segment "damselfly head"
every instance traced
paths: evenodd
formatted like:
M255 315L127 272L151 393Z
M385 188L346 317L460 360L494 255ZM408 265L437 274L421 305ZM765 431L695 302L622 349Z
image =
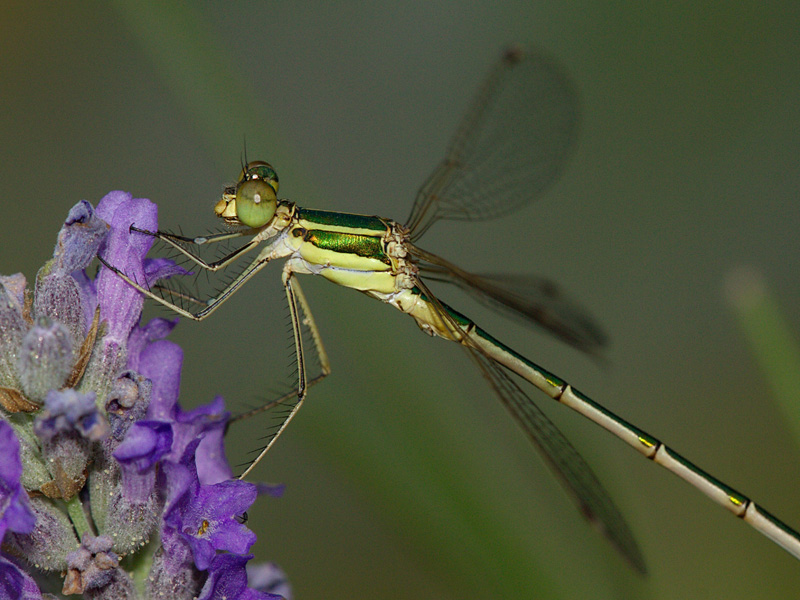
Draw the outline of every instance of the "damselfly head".
M215 207L215 213L229 223L234 224L240 224L255 228L263 227L271 221L275 214L277 205L278 177L272 166L263 161L252 161L244 167L238 183L234 188L227 188L221 199Z

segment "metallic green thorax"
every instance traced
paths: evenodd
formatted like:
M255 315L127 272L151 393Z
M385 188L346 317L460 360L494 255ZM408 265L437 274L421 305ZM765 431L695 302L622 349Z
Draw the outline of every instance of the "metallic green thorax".
M369 216L297 208L288 235L288 245L296 252L294 265L297 271L318 274L339 285L358 290L382 299L397 291L398 259L394 259L387 254L388 240L393 228L392 221Z
M301 208L297 208L297 216L300 221L305 221L325 226L332 226L336 228L359 229L383 232L387 231L387 224L385 220L375 216L371 216Z
M322 250L329 250L339 254L353 254L357 256L376 259L388 265L392 264L385 254L381 237L322 230L317 229L307 230L298 227L292 231L292 235L298 237L302 235L303 241L310 243Z

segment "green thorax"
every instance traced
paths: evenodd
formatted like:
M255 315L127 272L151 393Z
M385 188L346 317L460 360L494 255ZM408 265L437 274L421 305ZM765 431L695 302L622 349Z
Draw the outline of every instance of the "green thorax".
M300 208L298 207L296 215L300 225L312 230L315 226L332 231L342 231L349 230L353 233L362 233L377 232L381 233L388 231L388 225L386 220L373 216Z
M314 264L328 266L335 269L348 269L360 271L385 271L391 268L392 262L385 252L385 239L391 228L390 222L377 217L297 208L294 224L290 234L304 259Z
M305 229L297 227L291 233L297 237L302 236L303 242L308 243L320 250L333 252L340 258L349 255L377 260L388 265L392 264L384 252L382 237L332 231L321 229ZM339 261L335 259L327 261L336 266Z

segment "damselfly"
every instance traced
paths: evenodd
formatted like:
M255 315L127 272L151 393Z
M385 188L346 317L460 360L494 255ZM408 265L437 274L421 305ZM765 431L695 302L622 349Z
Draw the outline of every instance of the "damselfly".
M302 405L309 387L330 373L329 361L296 274L314 274L374 297L410 315L425 333L460 343L587 517L638 571L645 571L644 560L626 522L583 458L510 376L512 372L628 443L643 455L670 470L800 559L800 535L738 492L720 482L642 430L607 410L560 378L511 349L433 295L424 281L442 281L457 285L482 300L538 324L580 350L595 354L605 341L599 328L546 281L528 281L525 287L498 278L470 273L415 244L437 219L474 220L499 217L517 209L541 193L561 172L575 136L577 115L576 95L556 65L538 52L526 53L517 48L506 51L481 87L450 144L445 157L421 188L405 225L380 217L306 209L277 197L279 179L271 165L260 161L247 163L237 184L226 189L214 212L236 229L195 238L131 227L132 234L152 235L177 250L203 270L217 271L239 261L246 253L259 249L256 257L215 296L205 300L146 289L104 261L105 265L143 293L181 315L198 321L206 318L269 262L284 258L282 277L293 327L298 369L298 389L268 406L283 403L290 407L280 425L241 477L245 477L272 446ZM207 262L194 251L195 247L252 235L240 248L214 262ZM302 331L309 331L321 367L319 376L307 379ZM187 309L186 300L199 304L199 310Z

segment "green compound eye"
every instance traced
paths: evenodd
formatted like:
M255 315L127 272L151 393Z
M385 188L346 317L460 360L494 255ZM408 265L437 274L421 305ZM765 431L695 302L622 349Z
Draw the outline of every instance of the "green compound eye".
M265 226L275 215L277 204L276 190L266 181L259 179L252 179L239 183L236 192L236 214L239 221L246 226L255 228Z
M254 179L260 179L268 183L274 189L277 195L279 186L279 182L277 174L273 167L268 163L264 161L250 161L244 168L240 177L239 183L243 183L244 181Z

